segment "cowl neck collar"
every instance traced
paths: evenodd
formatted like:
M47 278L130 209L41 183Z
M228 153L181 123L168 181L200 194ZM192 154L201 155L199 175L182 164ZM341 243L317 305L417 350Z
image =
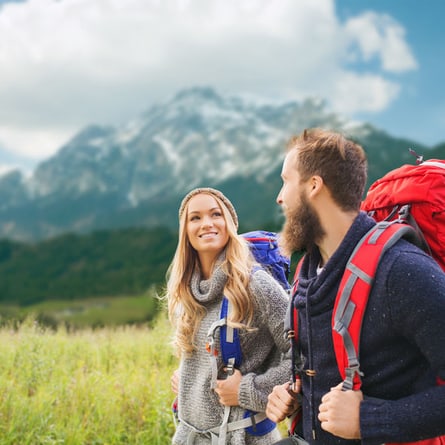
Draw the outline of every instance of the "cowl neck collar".
M223 294L224 287L227 281L227 276L222 267L222 263L225 259L225 250L218 258L211 276L209 279L202 279L200 269L196 268L192 276L190 284L191 291L194 297L199 303L204 304L209 303L221 298Z

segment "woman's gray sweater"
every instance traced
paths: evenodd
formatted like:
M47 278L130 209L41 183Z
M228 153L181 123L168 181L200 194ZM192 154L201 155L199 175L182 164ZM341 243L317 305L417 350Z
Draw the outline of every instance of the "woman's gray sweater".
M250 289L254 299L254 317L252 326L257 328L253 331L239 330L240 340L243 358L240 368L242 376L239 392L239 406L231 408L229 422L242 419L246 409L264 413L267 402L267 397L275 385L284 383L290 379L291 366L289 352L289 342L284 337L284 321L288 303L287 293L266 271L258 270L251 276ZM197 348L191 355L183 358L180 363L178 404L179 424L173 439L174 444L185 445L190 431L188 424L199 430L206 430L220 426L223 420L224 408L220 403L216 394L210 388L212 375L210 357L206 350L207 334L212 324L220 318L220 311L226 277L218 267L210 280L200 280L197 274L192 278L191 287L194 296L206 309L206 314L200 324L195 341ZM281 437L276 429L263 436L251 436L242 429L227 434L227 443L235 445L264 445L273 443ZM194 443L198 445L211 444L211 438L203 434L196 437ZM218 367L218 378L224 378L224 365L219 354L217 359ZM219 331L216 336L216 347L219 351Z

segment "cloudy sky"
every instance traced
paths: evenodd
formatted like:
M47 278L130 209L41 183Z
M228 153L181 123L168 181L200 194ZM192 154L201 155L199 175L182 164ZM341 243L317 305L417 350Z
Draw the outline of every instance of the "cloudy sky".
M396 136L405 136L430 145L445 141L444 36L443 20L445 4L442 0L79 0L0 0L0 145L3 160L21 158L30 165L50 156L87 123L122 124L157 102L163 101L182 88L199 85L211 85L222 93L251 95L277 101L313 97L324 98L332 109L350 118L368 121Z

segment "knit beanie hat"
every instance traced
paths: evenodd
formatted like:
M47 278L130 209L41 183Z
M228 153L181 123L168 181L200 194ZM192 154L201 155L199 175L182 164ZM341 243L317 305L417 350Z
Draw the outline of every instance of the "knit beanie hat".
M223 193L218 190L211 188L196 188L188 193L183 199L180 206L179 211L179 219L180 219L184 211L187 204L192 197L202 193L209 194L215 197L224 203L224 204L232 217L235 226L238 230L238 219L237 214L234 207L230 201Z

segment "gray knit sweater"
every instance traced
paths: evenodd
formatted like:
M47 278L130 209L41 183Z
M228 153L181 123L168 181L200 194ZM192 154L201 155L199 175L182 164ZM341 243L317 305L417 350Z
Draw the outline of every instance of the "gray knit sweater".
M240 329L240 339L243 357L240 369L242 376L239 392L239 400L240 406L231 408L230 421L242 419L246 409L265 412L267 397L275 385L284 383L290 379L291 362L288 354L289 344L284 337L284 328L283 324L288 303L288 296L278 283L265 271L259 270L252 274L250 285L251 293L254 297L254 315L253 326L257 329L251 333ZM199 327L196 340L197 350L188 357L184 357L180 364L178 407L180 421L172 443L179 445L186 444L190 429L186 424L192 425L201 432L221 425L225 408L219 402L217 395L210 389L211 377L210 357L206 349L207 333L213 323L220 318L220 310L226 278L221 269L217 268L211 279L201 281L196 273L192 280L191 287L194 297L205 306L207 312ZM251 436L243 429L228 433L227 442L233 445L264 445L273 443L281 438L277 429L263 436ZM210 437L203 434L195 438L195 445L207 445L211 443ZM224 378L223 362L218 356L218 378ZM216 339L219 350L219 331Z

